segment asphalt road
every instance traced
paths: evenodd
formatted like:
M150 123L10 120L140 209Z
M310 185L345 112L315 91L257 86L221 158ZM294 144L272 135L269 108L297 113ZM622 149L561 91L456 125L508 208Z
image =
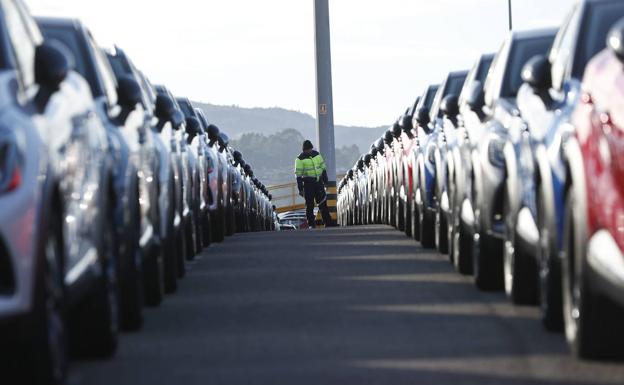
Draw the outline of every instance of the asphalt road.
M454 273L445 257L423 249L400 233L387 227L374 226L311 231L236 235L222 244L209 248L193 263L177 294L167 297L161 308L148 310L145 329L138 333L124 335L118 354L109 361L76 362L73 366L71 385L127 385L291 384L295 385L366 384L503 384L624 384L624 364L578 362L570 357L562 335L546 333L539 324L537 308L510 306L501 293L479 293L467 278Z

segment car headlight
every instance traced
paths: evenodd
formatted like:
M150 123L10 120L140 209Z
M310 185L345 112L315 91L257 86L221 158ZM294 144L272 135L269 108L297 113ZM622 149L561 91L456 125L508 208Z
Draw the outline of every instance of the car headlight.
M504 142L500 140L496 139L492 139L488 145L488 157L491 164L497 167L503 167L505 163L503 152Z
M8 131L0 131L0 194L13 191L21 185L22 181L23 158L17 144L17 141L13 133Z

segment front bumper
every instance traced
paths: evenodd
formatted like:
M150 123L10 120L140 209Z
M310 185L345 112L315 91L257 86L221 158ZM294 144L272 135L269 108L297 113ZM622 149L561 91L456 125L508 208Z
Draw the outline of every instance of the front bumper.
M587 248L587 260L591 275L592 283L596 285L598 289L614 301L624 307L624 255L611 234L606 230L598 230L589 240Z

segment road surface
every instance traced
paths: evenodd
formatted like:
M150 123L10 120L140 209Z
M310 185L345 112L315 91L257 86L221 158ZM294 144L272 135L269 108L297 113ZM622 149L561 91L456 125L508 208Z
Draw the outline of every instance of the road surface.
M84 361L74 363L70 385L156 385L265 384L270 385L391 384L518 384L624 384L624 364L578 362L570 357L562 335L548 333L540 326L537 308L511 306L501 293L479 293L467 278L456 274L445 257L423 249L415 242L389 227L371 226L295 232L241 234L206 250L192 265L178 292L168 297L160 308L147 310L145 328L140 333L122 335L119 353L109 361Z

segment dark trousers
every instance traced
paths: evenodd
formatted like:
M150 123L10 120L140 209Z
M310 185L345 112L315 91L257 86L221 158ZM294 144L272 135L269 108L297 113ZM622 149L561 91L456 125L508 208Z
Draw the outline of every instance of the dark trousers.
M314 212L315 201L317 203L325 226L331 225L331 218L327 204L327 197L324 186L321 182L317 181L310 182L306 181L304 184L304 194L306 205L306 215L309 227L316 227Z

